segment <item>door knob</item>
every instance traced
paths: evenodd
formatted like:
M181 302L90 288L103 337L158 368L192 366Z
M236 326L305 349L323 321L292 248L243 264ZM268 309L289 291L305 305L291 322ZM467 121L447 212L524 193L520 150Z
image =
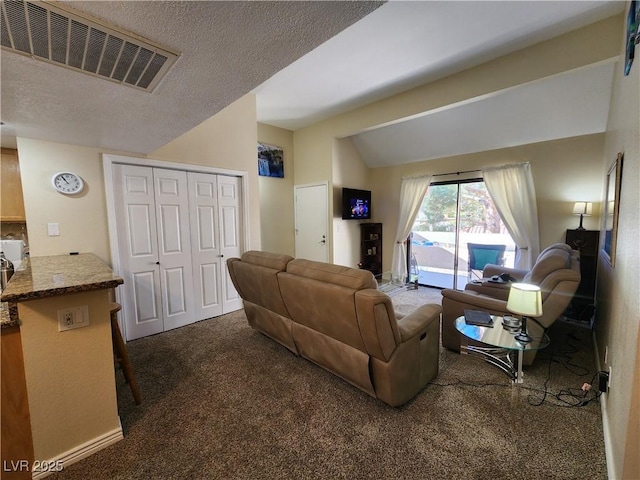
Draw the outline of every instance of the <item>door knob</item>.
M157 265L160 265L160 262L158 261L154 263Z
M325 243L326 245L325 235L322 235L322 239L319 243L324 245Z

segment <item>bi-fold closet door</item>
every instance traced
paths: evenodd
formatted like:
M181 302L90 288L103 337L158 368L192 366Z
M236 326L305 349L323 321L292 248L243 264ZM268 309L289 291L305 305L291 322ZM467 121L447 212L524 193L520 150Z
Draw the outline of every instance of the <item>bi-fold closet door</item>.
M120 228L118 232L121 272L125 282L120 288L127 340L134 339L172 329L241 308L240 300L229 279L224 261L226 257L240 255L240 199L238 178L160 168L113 164L116 214Z

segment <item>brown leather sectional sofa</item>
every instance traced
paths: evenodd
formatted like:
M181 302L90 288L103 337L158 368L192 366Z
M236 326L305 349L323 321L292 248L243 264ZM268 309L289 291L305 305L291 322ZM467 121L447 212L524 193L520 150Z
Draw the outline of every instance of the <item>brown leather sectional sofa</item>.
M328 370L374 397L392 406L400 406L414 397L438 373L440 320L441 306L429 303L404 316L395 314L390 297L377 289L377 282L369 271L290 257L266 252L248 251L239 258L228 259L227 264L231 278L244 303L245 312L251 327L274 339L293 352Z

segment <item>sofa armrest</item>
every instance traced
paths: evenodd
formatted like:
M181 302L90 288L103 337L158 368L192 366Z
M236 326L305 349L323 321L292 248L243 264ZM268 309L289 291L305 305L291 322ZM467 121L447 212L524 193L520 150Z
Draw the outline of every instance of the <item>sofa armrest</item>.
M493 298L507 301L511 287L511 282L499 283L491 282L487 280L482 280L484 281L470 282L465 287L465 291L473 291L479 294L486 295Z
M500 275L503 273L507 273L517 281L521 281L528 272L527 270L515 269L493 264L486 264L483 270L483 277L487 278L496 275Z
M460 291L451 289L442 289L443 301L447 300L456 303L460 308L456 309L459 314L458 316L462 315L464 309L473 309L482 310L497 314L508 313L506 309L507 301L490 297L471 290Z
M406 341L423 331L433 322L439 322L442 309L440 305L436 304L426 304L411 312L410 314L404 316L397 322L400 335L401 343Z

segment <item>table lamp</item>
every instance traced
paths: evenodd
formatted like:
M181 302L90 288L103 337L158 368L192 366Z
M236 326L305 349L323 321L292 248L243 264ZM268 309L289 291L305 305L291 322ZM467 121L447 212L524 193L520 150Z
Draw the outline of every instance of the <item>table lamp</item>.
M580 222L579 227L575 230L584 230L583 223L583 216L592 216L592 210L593 206L592 202L575 202L573 210L573 215L580 215Z
M526 317L538 317L542 315L542 303L540 287L534 285L522 283L513 283L511 287L506 307L508 311L517 314L522 315L521 330L514 338L522 343L529 343L533 339L528 335L526 327Z

